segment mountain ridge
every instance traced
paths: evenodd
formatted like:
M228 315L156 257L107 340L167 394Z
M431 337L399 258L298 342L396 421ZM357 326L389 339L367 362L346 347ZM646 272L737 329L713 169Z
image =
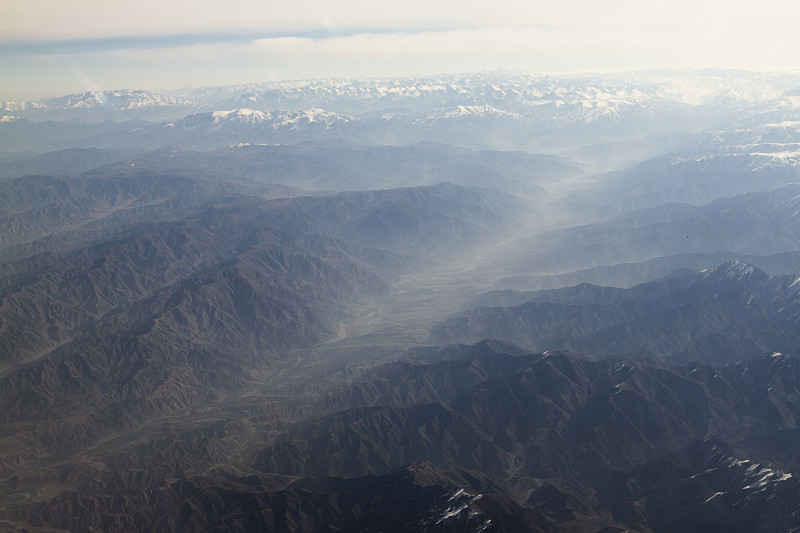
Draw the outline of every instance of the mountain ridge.
M568 288L526 293L527 302L510 307L473 308L443 322L432 329L430 340L434 342L472 341L489 335L534 349L570 349L589 355L610 354L658 358L682 363L695 359L722 362L734 361L773 351L798 351L797 321L800 304L796 288L798 276L770 276L752 266L734 260L701 272L677 271L666 278L625 289L600 287L584 284ZM513 302L513 292L503 297Z

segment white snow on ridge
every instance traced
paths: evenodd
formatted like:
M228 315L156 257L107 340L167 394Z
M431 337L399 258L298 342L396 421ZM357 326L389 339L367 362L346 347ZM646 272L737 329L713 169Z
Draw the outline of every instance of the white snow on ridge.
M290 113L283 113L276 117L272 127L275 129L282 127L289 127L293 129L297 128L302 125L320 124L327 129L334 124L339 123L347 123L355 120L353 117L330 112L317 108L313 108L302 111Z
M762 158L763 162L753 167L752 170L759 170L768 167L789 167L800 166L800 150L795 151L773 152L768 153L762 152L754 152L748 155Z
M268 112L262 111L257 111L250 109L243 108L241 109L226 111L216 111L211 114L216 125L224 121L236 121L244 123L250 123L254 124L266 122L272 119L272 115Z
M721 280L736 281L744 279L750 276L757 270L752 266L737 260L724 263L710 270L706 270L704 279L712 278L716 276Z
M748 154L742 154L744 155L759 156L776 159L785 160L790 164L798 164L797 158L800 157L800 150L796 150L792 151L772 152L751 152Z
M396 105L413 107L420 111L424 108L486 105L517 113L544 107L577 107L593 113L584 120L618 116L628 108L657 109L665 110L705 105L741 110L749 107L756 114L768 111L774 114L772 122L782 123L779 115L800 110L800 97L785 93L800 83L798 76L784 73L761 73L738 71L686 70L682 71L658 71L604 75L586 74L555 76L502 72L461 75L443 75L414 78L363 78L284 81L156 92L133 90L96 91L22 103L6 102L0 110L12 114L51 111L104 109L132 111L184 106L196 110L235 106L240 103L267 109L296 109L307 106L341 109L340 104L374 106L388 108ZM791 123L791 116L782 119Z
M800 131L800 121L790 121L786 120L788 121L783 121L779 123L771 122L773 123L767 123L763 125L766 128L785 128L792 129Z
M347 123L356 120L350 116L337 114L316 108L309 109L298 112L277 111L273 112L243 108L231 110L221 110L187 116L177 121L166 123L162 127L201 130L206 129L210 131L223 131L232 128L249 128L262 129L269 128L273 130L284 129L294 130L303 127L314 126L328 129L336 124Z
M459 488L446 501L435 506L432 510L433 516L421 522L420 526L426 526L425 531L429 528L449 530L457 526L459 531L464 528L464 522L458 523L466 518L468 530L477 532L486 530L491 524L491 520L477 510L470 508L471 503L480 500L483 494L471 495Z
M0 110L7 112L23 112L31 110L36 111L44 111L48 109L46 104L39 102L23 102L8 101L0 103Z
M795 167L800 166L800 146L796 143L788 143L784 146L780 146L774 143L770 143L763 145L753 145L734 147L729 149L739 148L743 151L733 152L718 148L709 148L709 152L691 156L676 156L667 163L671 166L703 164L696 170L701 170L713 164L725 169L738 168L743 172L748 171L754 172L765 168L774 167Z
M498 109L489 105L460 105L458 106L438 109L426 115L425 119L414 121L420 123L426 120L436 120L451 119L467 117L492 117L517 118L521 117L517 114Z

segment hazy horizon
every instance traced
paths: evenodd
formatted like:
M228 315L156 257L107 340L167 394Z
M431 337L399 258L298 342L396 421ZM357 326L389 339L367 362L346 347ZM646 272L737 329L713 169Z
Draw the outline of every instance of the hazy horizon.
M507 0L501 8L487 2L383 3L378 10L370 3L355 1L330 6L318 0L278 6L247 1L219 4L212 2L139 2L134 9L120 10L116 5L88 0L69 2L8 0L2 4L0 100L27 100L95 90L181 88L323 78L428 76L441 73L493 71L499 69L547 73L614 72L656 69L721 68L794 71L800 68L800 39L795 30L800 24L800 6L791 2L709 2L700 6L685 1L640 3L624 0L592 5L574 1L545 6Z

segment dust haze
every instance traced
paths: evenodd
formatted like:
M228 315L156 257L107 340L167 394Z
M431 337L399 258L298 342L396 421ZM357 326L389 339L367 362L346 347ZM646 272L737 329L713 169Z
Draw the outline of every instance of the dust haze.
M699 69L551 75L510 72L280 81L171 90L104 90L2 104L0 186L0 527L13 531L739 531L788 532L800 529L800 169L800 74L786 71Z

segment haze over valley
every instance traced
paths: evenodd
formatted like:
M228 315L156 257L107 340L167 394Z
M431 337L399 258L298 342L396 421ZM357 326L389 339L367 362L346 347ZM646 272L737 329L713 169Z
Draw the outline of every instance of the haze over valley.
M47 98L15 99L0 108L0 531L275 531L800 532L800 75L790 70L761 71L720 69L648 69L604 74L528 74L504 69L476 74L338 77L157 90L98 90Z

